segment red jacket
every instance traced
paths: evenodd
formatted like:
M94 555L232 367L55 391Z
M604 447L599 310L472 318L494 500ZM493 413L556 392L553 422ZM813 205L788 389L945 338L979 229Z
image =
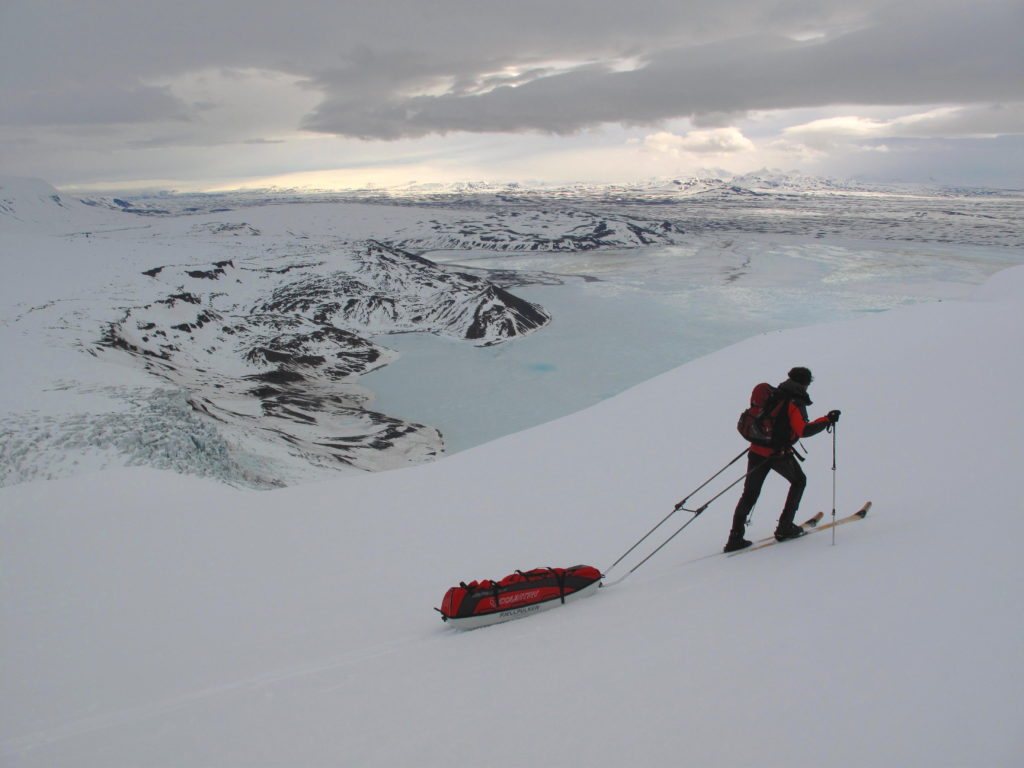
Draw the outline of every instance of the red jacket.
M782 452L787 453L791 451L791 447L802 437L809 437L824 430L829 424L828 418L824 416L812 421L807 420L806 406L791 399L788 404L788 420L791 433L787 441L788 445ZM749 452L766 457L778 453L773 448L751 444Z

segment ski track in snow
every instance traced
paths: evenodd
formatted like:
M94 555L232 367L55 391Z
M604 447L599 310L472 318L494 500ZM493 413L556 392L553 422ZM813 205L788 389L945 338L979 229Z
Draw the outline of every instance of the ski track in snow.
M254 677L213 686L146 705L89 717L59 727L26 734L0 742L0 756L14 757L44 745L48 746L83 735L106 730L133 726L137 723L188 708L204 700L228 697L237 694L250 693L285 682L314 677L395 653L423 639L422 635L415 635L404 639L365 649L353 649L337 656L272 672Z

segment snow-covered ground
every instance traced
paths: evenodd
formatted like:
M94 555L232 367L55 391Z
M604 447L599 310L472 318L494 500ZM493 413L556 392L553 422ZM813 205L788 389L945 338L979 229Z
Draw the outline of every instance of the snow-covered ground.
M0 489L4 660L0 753L8 766L559 765L1015 766L1024 755L1020 536L1024 535L1017 474L1024 409L1019 396L1024 338L1024 267L1002 271L965 299L907 307L837 323L760 335L687 364L585 411L430 464L259 493L143 467ZM603 568L740 447L731 425L752 381L779 379L794 362L815 370L813 414L840 407L836 480L841 514L870 499L876 504L865 521L823 534L736 558L706 557L723 543L736 493L725 496L636 574L584 601L519 621L461 634L443 625L431 609L454 582L542 564L590 563ZM831 437L808 439L810 485L801 511L831 510ZM753 518L752 535L770 534L785 485L771 479Z

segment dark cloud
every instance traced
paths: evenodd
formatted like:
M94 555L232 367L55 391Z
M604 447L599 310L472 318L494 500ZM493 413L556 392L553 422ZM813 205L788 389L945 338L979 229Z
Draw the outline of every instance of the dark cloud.
M0 124L20 126L46 126L53 125L74 126L119 123L140 123L170 119L185 119L189 109L165 87L153 87L136 84L125 85L89 82L67 82L48 87L10 89L0 103Z
M904 8L868 26L834 36L802 42L782 35L752 35L723 42L680 46L649 53L643 67L625 72L597 63L511 85L501 85L485 92L454 92L408 96L380 89L360 93L325 72L316 81L328 96L304 126L312 130L364 138L392 138L459 131L537 131L567 134L606 122L649 124L677 117L693 117L701 124L715 123L723 113L847 104L900 105L1024 100L1024 55L1018 34L1024 27L1024 4L982 3L938 13L910 13Z
M511 129L565 130L571 123L586 124L594 112L577 98L563 107L584 110L578 119L566 114L552 128L541 118L549 99L578 84L597 87L603 94L647 83L643 78L620 78L612 68L544 78L553 60L598 63L630 57L646 58L710 42L723 44L758 30L778 34L839 30L868 23L874 9L887 6L885 0L860 0L855 9L838 0L723 0L717 3L652 0L515 0L381 0L377 2L298 0L287 3L229 0L210 2L141 3L124 0L6 0L0 7L0 86L21 106L90 83L95 121L124 119L124 93L143 96L147 83L210 68L262 68L300 76L325 94L324 106L308 119L309 127L342 134L387 136L448 129L437 113L451 106L454 125L489 131L506 120ZM631 119L615 111L628 109L637 101L620 96L599 113L600 119ZM527 95L539 98L534 119L524 121L517 115ZM422 117L405 132L394 126L407 112ZM516 85L526 90L513 96L499 91ZM434 102L415 94L434 93ZM61 110L53 108L49 117L56 120ZM38 106L23 117L44 112ZM439 82L449 92L435 93Z

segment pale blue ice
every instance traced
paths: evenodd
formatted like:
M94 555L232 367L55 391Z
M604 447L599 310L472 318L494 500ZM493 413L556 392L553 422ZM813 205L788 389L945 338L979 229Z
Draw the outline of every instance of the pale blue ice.
M400 352L400 359L359 380L377 394L374 409L441 429L448 452L455 452L585 408L685 362L762 332L854 317L857 313L881 311L912 302L957 298L1001 268L1024 261L1024 254L1008 249L905 243L814 241L807 238L745 237L706 238L692 245L609 252L513 255L486 252L437 253L425 255L439 262L483 268L543 271L565 275L565 285L514 287L512 293L543 306L554 317L550 325L523 338L490 347L424 334L381 336L377 341Z

